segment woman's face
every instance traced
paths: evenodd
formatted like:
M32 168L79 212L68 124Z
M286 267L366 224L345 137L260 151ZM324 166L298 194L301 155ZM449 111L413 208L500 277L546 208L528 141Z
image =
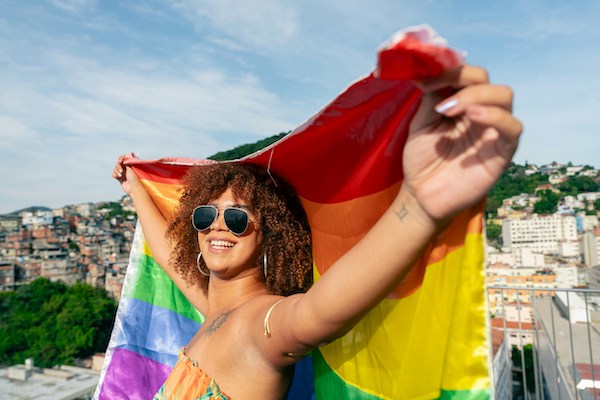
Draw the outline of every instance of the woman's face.
M218 210L218 215L207 230L198 232L199 247L206 264L213 274L224 278L257 273L255 267L259 264L257 259L262 243L262 234L257 216L246 202L233 197L232 189L228 189L216 199L211 200L207 204L215 206ZM243 234L237 235L231 232L224 219L224 212L229 206L245 210L250 221L246 230Z

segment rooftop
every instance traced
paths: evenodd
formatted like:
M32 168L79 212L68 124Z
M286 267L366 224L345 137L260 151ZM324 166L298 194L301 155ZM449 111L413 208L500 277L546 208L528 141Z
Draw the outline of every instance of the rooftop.
M49 400L72 400L88 396L93 392L99 380L99 372L89 369L71 366L62 366L57 369L44 369L22 364L0 369L0 392L4 398L18 400L42 399Z

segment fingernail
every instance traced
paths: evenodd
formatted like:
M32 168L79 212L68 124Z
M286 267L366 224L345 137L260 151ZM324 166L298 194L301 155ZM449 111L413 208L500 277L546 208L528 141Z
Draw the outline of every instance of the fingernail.
M438 113L443 114L453 108L458 104L458 99L456 98L452 98L454 99L447 100L435 106L435 109Z

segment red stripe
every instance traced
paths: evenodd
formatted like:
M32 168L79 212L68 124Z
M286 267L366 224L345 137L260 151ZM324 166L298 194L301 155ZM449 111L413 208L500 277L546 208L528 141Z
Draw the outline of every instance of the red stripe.
M370 76L356 83L304 126L299 127L288 137L274 146L247 158L242 161L266 166L270 164L270 168L293 185L300 196L314 202L323 203L336 203L379 192L402 180L402 149L408 133L408 127L422 93L407 81L381 81Z
M439 75L443 69L460 64L460 56L451 50L427 43L409 34L406 38L380 51L377 75L391 80L378 79L372 74L354 84L311 119L283 140L268 148L238 161L257 164L270 169L292 184L300 196L311 201L324 204L341 202L376 193L388 188L402 180L402 151L408 132L409 125L420 101L421 93L409 79L421 79ZM176 183L188 167L168 165L164 174L150 164L139 167L143 178L166 183Z
M183 158L163 158L163 159L147 161L130 158L125 161L124 165L129 165L133 167L140 178L155 182L170 184L178 184L181 179L191 165L204 165L214 163L214 161Z
M413 36L409 35L389 48L380 51L378 57L378 69L376 73L379 78L395 80L403 79L408 80L421 80L440 75L445 68L456 66L461 63L459 56L455 51L447 48L442 48L436 45L424 43Z

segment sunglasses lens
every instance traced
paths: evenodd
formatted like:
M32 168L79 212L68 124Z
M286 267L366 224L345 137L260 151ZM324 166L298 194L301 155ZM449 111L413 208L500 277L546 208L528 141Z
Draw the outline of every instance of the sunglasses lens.
M217 208L210 206L200 206L195 209L193 213L192 223L195 229L199 231L203 231L208 229L215 219L217 214Z
M242 210L233 208L229 208L224 211L224 219L227 226L230 231L236 235L242 235L246 231L248 224L248 215Z

